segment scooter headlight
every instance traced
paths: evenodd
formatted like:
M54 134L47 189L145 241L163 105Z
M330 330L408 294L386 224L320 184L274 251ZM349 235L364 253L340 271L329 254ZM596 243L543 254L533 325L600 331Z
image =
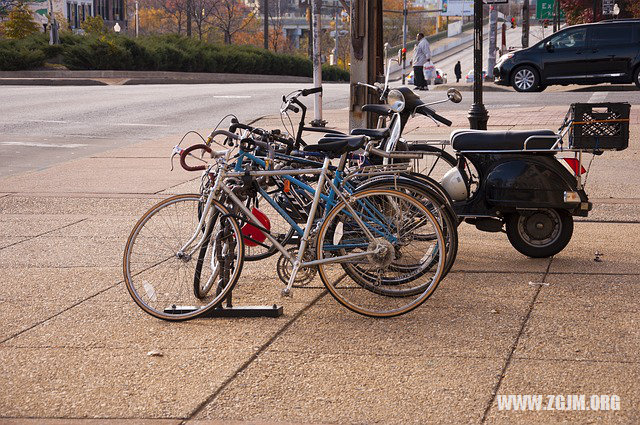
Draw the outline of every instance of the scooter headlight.
M402 93L398 90L391 90L387 96L387 103L392 111L397 112L403 112L405 105L405 99Z

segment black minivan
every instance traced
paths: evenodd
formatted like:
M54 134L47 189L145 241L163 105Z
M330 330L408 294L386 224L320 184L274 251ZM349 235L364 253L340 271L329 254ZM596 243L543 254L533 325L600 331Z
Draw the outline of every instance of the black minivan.
M500 58L494 69L495 84L511 85L519 92L543 91L549 85L616 83L635 83L640 89L640 19L605 21L568 27L553 34L531 47L506 54Z

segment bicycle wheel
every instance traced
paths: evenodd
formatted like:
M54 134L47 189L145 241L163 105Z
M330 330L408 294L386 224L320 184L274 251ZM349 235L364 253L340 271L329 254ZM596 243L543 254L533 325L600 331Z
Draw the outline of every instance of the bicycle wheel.
M318 269L321 280L335 299L350 310L363 315L375 317L390 317L407 313L422 304L433 292L442 278L445 260L445 239L437 220L431 211L417 199L400 191L385 189L369 189L354 193L349 200L350 209L341 201L330 211L319 230L316 255L319 260L328 259L333 261L319 264ZM417 236L429 230L436 237L425 240ZM378 249L378 254L364 254ZM394 290L399 296L389 296Z
M456 259L458 248L458 234L457 230L458 220L448 200L443 198L435 182L426 183L423 179L415 179L409 176L379 176L363 182L357 189L362 190L374 188L399 190L417 199L431 211L436 218L444 234L446 246L446 259L443 274L443 279L448 273ZM391 288L388 295L392 296L413 295L422 289L416 287L409 292L405 289L395 290ZM416 233L415 237L424 240L435 240L435 236L428 227L423 234ZM432 265L436 264L436 257L432 261Z
M420 152L423 156L422 158L414 162L414 172L418 173L425 176L430 177L439 182L442 178L449 170L457 165L457 159L443 149L423 143L408 143L408 151L413 151Z
M149 314L160 319L175 321L190 319L218 306L234 287L242 270L244 250L240 227L224 206L213 200L209 215L210 228L205 236L205 227L198 231L199 219L200 194L176 195L160 202L147 211L134 227L129 237L124 251L123 268L126 287L136 304ZM194 245L204 236L208 248L204 256L197 255L198 249L194 252L180 253L181 249L197 230L199 234ZM216 291L209 290L199 298L194 295L194 286L209 281L216 283ZM223 251L225 261L220 263ZM218 245L214 246L213 241L217 241Z

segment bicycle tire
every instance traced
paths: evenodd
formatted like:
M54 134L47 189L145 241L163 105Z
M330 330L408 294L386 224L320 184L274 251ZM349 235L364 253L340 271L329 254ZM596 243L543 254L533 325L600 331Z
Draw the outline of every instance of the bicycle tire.
M201 196L196 194L185 194L170 197L152 206L136 223L126 243L123 258L123 271L126 288L134 301L143 311L159 319L171 321L181 321L195 318L220 305L234 287L242 271L244 250L240 228L234 218L230 216L226 207L215 200L212 203L212 219L224 217L225 222L231 226L235 240L233 273L223 287L218 287L215 295L201 299L194 296L193 288L196 264L200 259L193 261L197 256L178 256L177 252L190 238L198 228L198 206L201 201ZM217 224L211 223L212 228Z
M445 254L444 235L434 216L427 207L411 196L399 191L386 189L369 189L354 192L350 197L350 205L362 205L365 198L370 198L370 203L382 202L379 215L384 215L384 221L397 223L399 217L410 222L417 220L418 214L408 217L404 214L410 209L429 220L437 236L436 244L438 263L435 270L431 269L431 276L426 278L424 273L416 280L427 281L427 285L420 284L422 291L412 298L406 297L392 297L368 287L363 286L359 280L350 278L342 267L348 259L338 262L327 262L318 264L318 272L325 287L338 302L350 310L363 315L373 317L392 317L404 314L416 308L429 298L441 280L444 268ZM342 200L328 213L318 232L316 255L318 260L329 258L340 249L340 245L362 248L369 240L358 235L352 223L352 215ZM399 249L403 249L403 236L399 229L395 238L386 237L376 241L377 246L388 246L380 255L369 255L361 261L353 260L359 264L367 263L371 271L376 270L379 277L384 267L388 268L391 257L397 255ZM433 246L417 247L417 255L430 256ZM356 211L362 221L371 221L370 228L380 225L375 223L376 217L370 218ZM387 219L390 210L396 215ZM372 249L371 245L367 245L366 252ZM380 229L387 232L389 226ZM414 247L410 252L416 252ZM384 205L385 200L389 206ZM392 203L391 198L396 198ZM378 286L382 284L380 279Z

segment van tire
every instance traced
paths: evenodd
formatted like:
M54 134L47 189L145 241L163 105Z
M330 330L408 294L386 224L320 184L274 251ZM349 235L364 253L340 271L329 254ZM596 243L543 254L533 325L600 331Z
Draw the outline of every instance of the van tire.
M638 65L635 70L633 75L634 82L639 89L640 89L640 65Z

